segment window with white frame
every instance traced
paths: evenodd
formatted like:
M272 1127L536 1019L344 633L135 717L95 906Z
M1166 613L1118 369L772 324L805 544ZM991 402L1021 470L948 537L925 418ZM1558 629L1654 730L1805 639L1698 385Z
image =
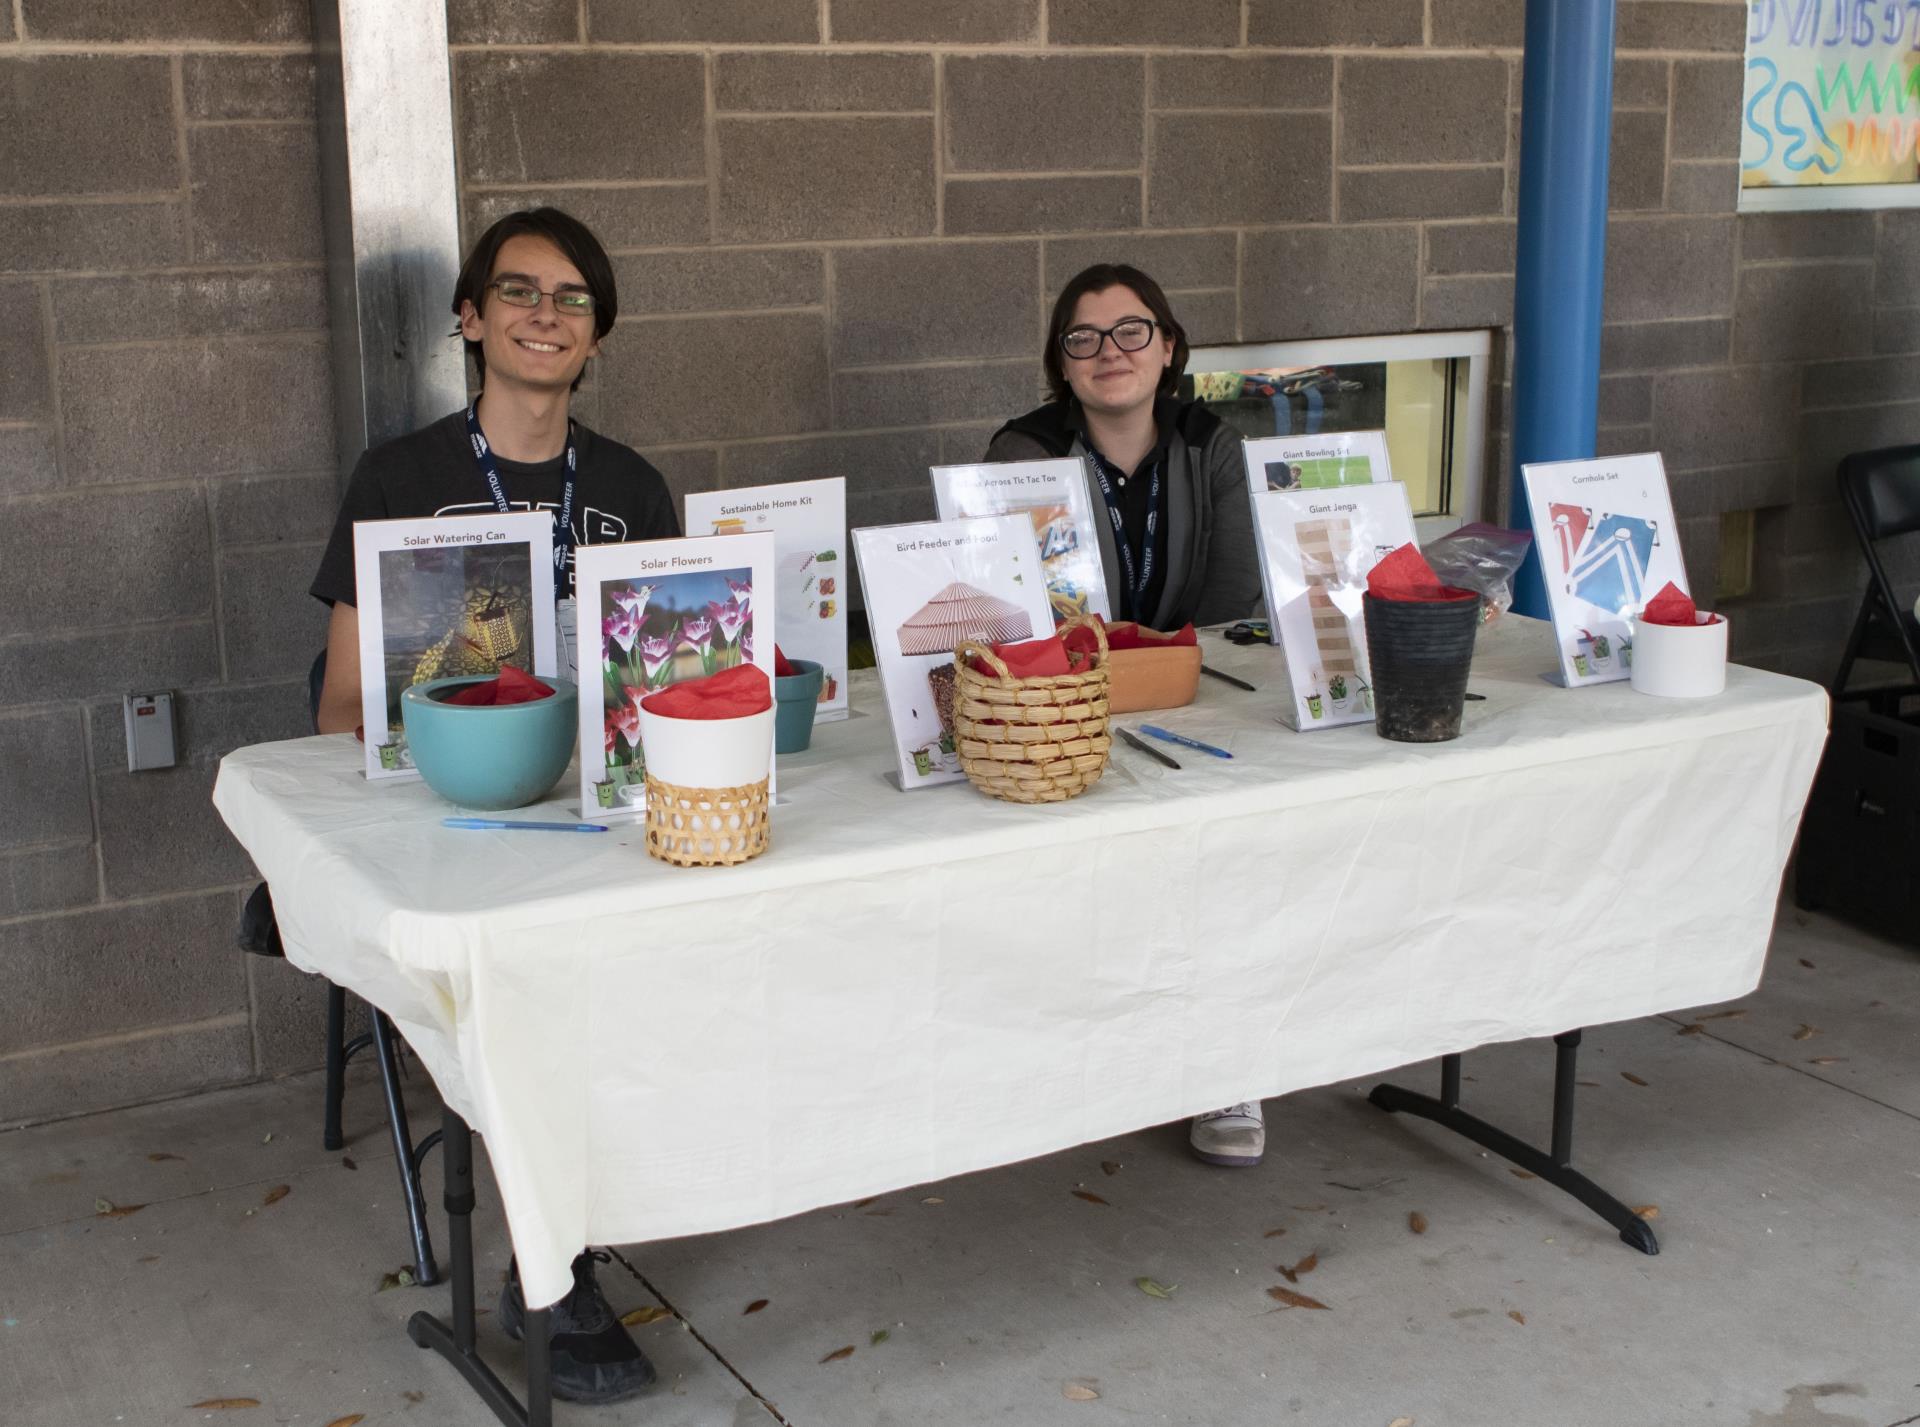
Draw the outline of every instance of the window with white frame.
M1384 430L1394 477L1406 485L1423 541L1483 516L1486 420L1491 334L1485 331L1458 331L1200 348L1191 353L1180 395L1199 399L1243 436L1305 435Z

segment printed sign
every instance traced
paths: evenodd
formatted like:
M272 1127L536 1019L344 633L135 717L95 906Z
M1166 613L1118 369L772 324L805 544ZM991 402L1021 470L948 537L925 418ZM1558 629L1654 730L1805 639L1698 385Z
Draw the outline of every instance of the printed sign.
M931 467L939 518L943 521L1024 512L1031 520L1056 622L1089 612L1110 620L1111 615L1085 464L1079 457L1047 460Z
M721 535L768 531L774 536L777 625L776 642L789 658L820 663L823 677L816 722L848 718L847 667L845 481L836 478L690 494L686 498L685 528L689 535Z
M1523 465L1522 471L1560 656L1562 680L1568 687L1628 678L1632 665L1631 620L1668 581L1686 592L1687 582L1662 459L1656 452L1594 460Z
M556 676L556 630L552 516L535 512L355 522L354 547L366 777L373 779L418 776L406 740L399 701L406 687L450 677L495 675L504 664L548 679Z
M1250 491L1321 490L1373 484L1392 480L1384 431L1364 431L1312 436L1280 436L1246 440L1241 444Z

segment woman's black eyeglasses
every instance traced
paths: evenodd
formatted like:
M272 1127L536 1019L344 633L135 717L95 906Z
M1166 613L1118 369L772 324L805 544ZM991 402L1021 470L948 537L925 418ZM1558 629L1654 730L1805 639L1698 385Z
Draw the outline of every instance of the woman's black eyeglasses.
M1125 353L1140 351L1152 342L1158 324L1150 319L1134 317L1123 320L1107 330L1085 325L1061 333L1059 340L1062 350L1068 357L1078 360L1088 360L1098 355L1104 342L1110 338L1116 350Z

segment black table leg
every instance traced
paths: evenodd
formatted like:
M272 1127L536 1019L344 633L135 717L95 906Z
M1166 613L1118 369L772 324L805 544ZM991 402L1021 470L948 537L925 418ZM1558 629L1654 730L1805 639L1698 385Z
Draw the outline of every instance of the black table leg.
M477 1353L474 1271L470 1217L475 1204L470 1128L458 1113L447 1107L443 1113L443 1151L446 1181L444 1204L448 1214L452 1287L451 1325L422 1310L408 1320L407 1334L418 1346L431 1349L451 1363L495 1416L508 1427L552 1427L552 1400L550 1388L550 1314L547 1308L527 1311L524 1338L528 1371L528 1402L523 1407Z
M437 1137L431 1135L418 1146L413 1143L399 1079L398 1035L387 1016L376 1007L370 1010L372 1039L379 1062L391 1136L393 1141L414 1252L416 1282L424 1286L439 1282L439 1272L432 1249L419 1165Z
M1571 1165L1577 1055L1583 1032L1577 1029L1555 1036L1556 1054L1551 1152L1545 1154L1505 1131L1460 1109L1461 1055L1454 1054L1441 1057L1441 1096L1437 1099L1393 1085L1379 1085L1369 1095L1370 1102L1382 1109L1416 1115L1446 1127L1572 1195L1618 1230L1622 1241L1650 1256L1658 1253L1658 1241L1648 1222Z

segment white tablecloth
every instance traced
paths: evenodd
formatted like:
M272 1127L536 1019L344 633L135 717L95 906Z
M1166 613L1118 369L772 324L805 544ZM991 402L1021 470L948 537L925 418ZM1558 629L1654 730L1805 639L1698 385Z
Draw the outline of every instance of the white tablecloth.
M1462 738L1441 746L1394 745L1366 725L1299 735L1281 727L1278 652L1205 638L1206 659L1262 686L1255 695L1203 678L1197 704L1152 717L1234 751L1232 762L1177 748L1177 773L1118 743L1106 779L1078 801L1034 808L995 803L962 784L905 794L894 789L878 690L870 675L853 680L855 719L819 727L810 752L783 760L771 852L742 868L677 870L647 859L637 827L602 835L459 832L438 825L448 808L420 783L368 785L349 736L252 746L223 760L214 801L269 883L290 961L340 982L393 1016L453 1106L485 1137L531 1301L559 1298L580 1247L725 1229L1040 1154L1238 1101L1372 1073L1435 1055L1736 996L1758 984L1781 873L1826 732L1826 696L1816 685L1734 667L1724 696L1689 702L1649 699L1620 684L1569 692L1541 680L1554 661L1544 627L1513 618L1483 634ZM571 817L560 799L523 816Z

